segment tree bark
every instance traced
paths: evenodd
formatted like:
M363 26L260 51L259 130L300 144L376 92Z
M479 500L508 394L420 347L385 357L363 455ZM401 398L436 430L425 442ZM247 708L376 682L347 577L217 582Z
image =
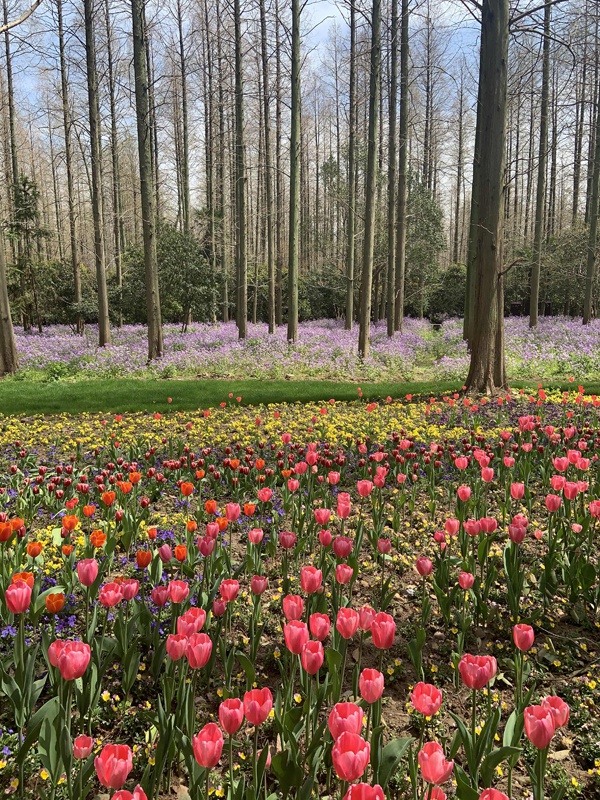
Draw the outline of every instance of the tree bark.
M345 330L352 330L354 318L354 283L355 261L356 171L355 159L356 141L356 55L356 15L355 0L350 0L350 37L349 112L348 164L348 199L347 232L346 279L346 293Z
M359 342L358 347L359 355L363 358L368 358L370 347L370 335L375 224L376 187L377 173L377 143L379 127L379 107L381 44L381 0L373 0L371 22L371 49L369 91L369 114L366 185L365 190L365 229L363 243L363 262L362 267Z
M387 337L393 337L395 330L395 293L396 249L395 228L396 218L396 149L397 78L398 24L398 0L392 0L391 17L391 30L389 104L388 134L389 138L388 153L388 253L387 276Z
M298 340L298 281L299 259L299 231L300 167L300 72L300 0L292 0L291 79L291 124L290 147L290 185L289 208L288 255L288 315L287 338L292 343Z
M467 391L490 394L505 383L504 355L499 322L503 319L500 313L502 263L504 174L505 170L506 143L507 68L509 32L509 0L483 0L479 80L480 152L479 183L475 251L475 297L471 346L471 362L466 384Z
M530 312L529 327L537 327L538 321L539 291L544 227L544 212L546 197L546 172L548 141L548 116L549 94L551 6L548 1L545 6L544 17L544 33L540 124L538 166L536 196L536 209L534 235L533 260L531 273Z
M187 71L185 47L183 28L183 17L181 0L177 0L177 19L179 43L179 58L181 93L182 135L181 170L182 216L184 233L189 234L190 226L190 189L189 166L189 148L188 115L187 76ZM208 40L209 33L207 28L206 35ZM207 13L205 9L205 17Z
M19 364L10 309L7 282L5 256L3 236L0 230L0 376L14 373L18 368Z
M267 28L266 23L265 0L260 0L261 50L264 135L264 152L265 168L264 175L266 199L266 229L267 251L268 293L268 327L269 333L273 333L275 329L275 256L273 182L271 157L271 124L269 66L267 47Z
M596 258L600 181L600 101L596 109L595 132L595 151L590 191L589 212L589 227L584 305L583 316L583 324L587 325L591 321L593 308L593 293L596 270Z
M154 201L150 130L149 78L146 56L146 30L144 8L144 0L132 0L132 17L136 112L142 220L148 332L148 361L163 356L163 341L155 234L156 216Z
M409 0L402 0L401 9L401 49L400 72L400 106L399 139L398 180L396 234L396 256L394 288L395 292L394 315L394 330L398 331L402 330L404 311L404 297L407 219L407 180L409 120L408 114L409 98L408 73L409 69Z
M87 85L88 91L88 109L89 113L92 211L94 235L94 246L98 300L99 334L99 346L110 344L111 340L106 277L103 227L102 186L98 84L96 61L94 24L94 0L84 0L84 13Z
M240 0L234 0L235 56L235 187L236 209L236 263L237 287L236 320L240 339L245 339L247 332L247 243L246 220L246 184L247 180L245 162L244 129L243 76L241 22Z

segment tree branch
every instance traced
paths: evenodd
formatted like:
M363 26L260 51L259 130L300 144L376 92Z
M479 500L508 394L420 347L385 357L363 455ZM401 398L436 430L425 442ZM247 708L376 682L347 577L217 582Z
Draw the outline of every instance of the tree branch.
M549 0L549 2L546 2L541 5L523 12L517 15L510 20L510 26L512 26L521 20L536 13L545 9L547 5L552 6L556 5L560 3L566 2L566 0Z
M0 33L3 33L19 25L27 20L35 11L41 4L44 0L34 0L32 6L19 18L8 23L4 25L0 26Z

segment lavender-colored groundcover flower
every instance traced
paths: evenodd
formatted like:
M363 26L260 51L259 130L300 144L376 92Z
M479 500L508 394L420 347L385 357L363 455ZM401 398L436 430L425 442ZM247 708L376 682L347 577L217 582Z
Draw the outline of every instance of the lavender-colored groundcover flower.
M181 375L205 377L321 379L356 380L462 379L468 370L468 353L462 338L462 321L450 319L436 332L427 321L406 319L402 333L391 339L387 337L384 325L373 325L370 357L362 362L357 351L358 331L345 331L342 321L322 320L300 324L299 341L291 346L286 339L286 327L280 327L273 336L268 334L266 324L248 325L248 339L239 341L235 324L193 324L185 334L175 325L165 325L165 356L147 366L145 326L127 326L112 331L113 345L103 348L97 348L97 326L87 326L84 336L78 336L67 326L48 327L42 334L15 332L23 372L44 370L57 377L72 375L92 377L125 376L171 377ZM527 317L506 319L507 366L510 377L539 379L573 374L581 379L600 376L600 320L582 327L581 320L558 317L542 319L536 330L529 330Z

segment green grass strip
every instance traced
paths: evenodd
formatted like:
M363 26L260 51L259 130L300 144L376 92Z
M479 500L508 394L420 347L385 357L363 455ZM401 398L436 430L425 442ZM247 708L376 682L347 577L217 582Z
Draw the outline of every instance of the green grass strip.
M346 383L322 381L299 381L227 380L158 380L136 379L97 379L99 380L59 381L46 383L12 380L0 382L0 413L6 415L21 415L96 412L116 413L138 411L184 411L213 407L228 399L229 392L242 397L242 405L256 405L266 403L297 403L326 401L332 398L341 401L357 400L357 387L361 386L365 400L378 400L386 397L403 398L408 394L429 397L458 391L460 387L456 382L374 383ZM576 384L566 383L544 384L545 388L576 389ZM585 385L586 392L600 394L600 383ZM536 388L535 381L515 382L514 387Z

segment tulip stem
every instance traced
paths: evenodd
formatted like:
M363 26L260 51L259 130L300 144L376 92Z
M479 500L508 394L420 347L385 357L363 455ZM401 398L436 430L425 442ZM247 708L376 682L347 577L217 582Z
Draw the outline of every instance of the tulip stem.
M207 768L206 771L205 795L205 800L208 800L209 796L210 780L210 768Z
M471 728L472 742L472 746L475 747L476 728L477 716L477 690L473 688L472 693L472 709Z
M233 772L234 772L233 765L233 738L230 734L229 739L229 763L230 783L230 787L231 797L233 798L234 793L234 789Z
M255 728L254 736L253 749L253 784L257 793L258 793L258 787L257 783L258 771L257 755L258 749L258 737L259 729L258 724Z

